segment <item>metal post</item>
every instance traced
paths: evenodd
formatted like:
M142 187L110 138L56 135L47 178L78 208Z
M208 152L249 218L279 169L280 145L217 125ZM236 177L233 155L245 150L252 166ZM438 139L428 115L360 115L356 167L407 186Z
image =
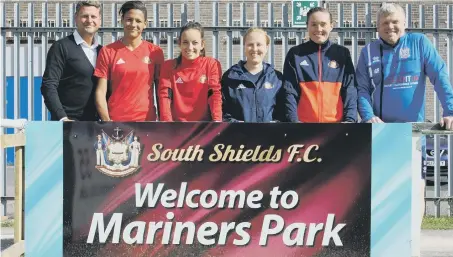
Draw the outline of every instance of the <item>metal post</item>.
M196 22L200 22L200 2L199 0L195 0L195 20Z
M337 5L338 21L338 26L340 29L340 31L341 31L341 28L344 27L344 20L343 5L342 3L338 3ZM344 45L344 34L343 32L339 32L338 33L337 43L340 45Z
M421 189L420 191L422 180L420 176L422 167L421 156L421 133L413 131L412 136L412 187L411 210L411 249L412 251L411 256L416 257L414 256L420 257L420 242L421 230L422 216L423 216L421 203L424 198L424 194Z
M227 32L227 40L226 55L227 53L226 60L226 67L231 67L232 65L232 52L233 48L232 41L232 32L233 31L229 30ZM232 21L233 17L232 12L232 3L227 3L227 10L226 8L227 14L227 27L231 28L232 26Z
M453 162L453 136L449 134L448 139L448 175L447 173L448 179L448 196L453 198L453 165L451 165ZM449 75L451 84L453 85L453 33L449 33L447 41L447 64L449 68ZM453 28L453 5L449 5L447 11L447 27L451 29ZM453 217L453 202L449 200L449 216Z
M118 21L117 16L117 5L116 3L112 3L111 6L111 27L116 29ZM118 38L118 33L116 32L112 32L111 36L112 38L112 42L115 42Z
M153 27L160 27L159 6L159 4L157 3L153 3ZM158 32L153 32L153 43L157 45L161 44L160 43L160 33Z
M0 112L0 119L5 119L6 117L5 98L6 100L6 58L0 58L0 105L2 108ZM6 195L6 162L5 164L6 156L6 149L1 148L0 161L0 176L1 196L7 196ZM1 56L6 56L6 33L4 29L0 33L0 50ZM0 27L5 27L6 23L6 10L4 2L0 2L0 14L3 14L0 18ZM6 216L7 210L7 204L6 200L2 197L0 200L0 216ZM0 138L4 133L4 128L0 127Z
M27 44L28 48L27 69L28 94L28 107L27 116L29 120L35 120L34 113L34 32L28 32L28 40ZM28 3L28 27L34 27L34 3Z
M440 196L440 178L440 139L439 135L435 135L434 138L434 197L439 198ZM435 97L434 116L434 120L437 124L440 120L440 106L438 98L436 93L434 93ZM438 6L434 4L433 9L433 28L438 28ZM435 207L435 216L440 218L440 201L434 201ZM433 44L436 50L439 48L439 37L438 33L434 33Z
M358 56L358 31L351 33L351 41L352 47L351 56L354 66L356 65ZM357 5L356 3L352 3L352 26L357 28L358 26L358 22L357 15L358 17L357 10Z
M13 69L14 75L14 119L19 119L20 117L20 96L21 92L20 87L20 59L21 61L20 54L20 32L15 32L14 35L14 44L13 53L14 53L13 57L14 67ZM14 11L15 15L14 20L14 25L18 27L20 26L20 7L19 3L14 3Z
M371 27L371 21L372 19L371 14L372 16L371 9L371 3L366 3L365 9L366 15L365 13L366 25L367 28ZM365 39L365 43L367 44L371 42L371 32L366 32L365 35L366 33Z
M282 26L284 27L288 27L288 19L289 15L288 8L288 4L284 3L283 5L282 3ZM286 55L288 51L288 32L286 31L285 30L282 34L282 57L286 56ZM283 62L281 68L283 71Z
M246 27L246 4L244 3L240 3L240 11L241 15L240 24L241 27ZM245 61L246 59L244 52L244 36L245 32L241 30L240 35L240 59Z
M173 32L168 32L167 35L167 57L168 59L172 59L173 57L174 47L174 43ZM173 28L173 5L172 3L168 3L167 6L167 27L171 28L172 26Z
M213 31L212 42L212 56L217 59L219 58L219 50L218 52L219 44L219 32L217 31ZM218 20L219 22L218 13L218 2L216 1L215 0L212 4L212 25L214 28L218 27Z
M275 45L274 40L274 34L272 31L270 34L269 32L270 42L271 40L270 45L268 52L268 62L273 65L275 61L274 54L274 49ZM268 27L273 27L274 22L274 18L273 5L272 3L268 3Z
M48 45L48 34L49 33L45 32L41 34L41 72L41 76L44 72L46 64L47 51ZM46 30L45 29L48 25L48 15L47 17L48 11L48 3L46 2L47 3L42 3L42 26L44 31ZM41 106L42 114L42 120L47 120L48 118L48 112L44 102L44 98L42 97L41 96L41 100L42 108Z
M23 221L24 206L23 202L24 190L23 184L24 160L24 146L15 147L15 207L14 218L15 222L14 227L14 242L16 243L24 239L23 234Z

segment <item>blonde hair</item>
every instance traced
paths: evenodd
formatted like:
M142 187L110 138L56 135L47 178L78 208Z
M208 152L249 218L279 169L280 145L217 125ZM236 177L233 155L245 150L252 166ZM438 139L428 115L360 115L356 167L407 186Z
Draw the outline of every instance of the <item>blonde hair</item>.
M244 45L248 35L253 32L258 32L263 33L266 39L266 45L270 45L271 38L270 37L264 29L257 27L250 27L246 32L244 36Z

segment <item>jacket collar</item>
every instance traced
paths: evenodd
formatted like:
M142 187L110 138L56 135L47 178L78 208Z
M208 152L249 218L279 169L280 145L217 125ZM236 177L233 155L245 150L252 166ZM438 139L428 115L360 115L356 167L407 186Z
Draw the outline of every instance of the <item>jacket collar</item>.
M321 44L316 43L310 39L307 43L307 45L310 49L318 51L320 46L321 46L321 50L324 51L326 51L331 45L332 44L330 40L328 40Z
M407 33L404 34L404 35L400 37L395 45L393 45L393 46L384 41L380 36L379 38L379 42L381 46L382 44L382 47L387 49L392 48L394 49L395 48L403 42L407 36Z
M244 80L249 81L249 78L245 75L244 70L246 70L244 66L246 62L247 61L240 60L238 63L232 66L228 76L230 79L239 80ZM274 72L274 69L272 65L265 62L263 62L263 74L267 75Z

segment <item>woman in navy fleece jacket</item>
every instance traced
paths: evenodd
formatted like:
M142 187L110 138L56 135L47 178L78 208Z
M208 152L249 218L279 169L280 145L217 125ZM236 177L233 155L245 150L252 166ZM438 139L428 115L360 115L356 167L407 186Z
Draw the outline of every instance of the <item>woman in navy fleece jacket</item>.
M269 64L263 61L268 51L270 38L265 31L259 28L250 28L244 36L245 52L248 61L242 61L234 65L223 74L221 82L222 88L222 104L223 120L230 122L267 122L284 121L297 122L297 120L292 120L288 117L296 117L290 113L297 113L297 104L293 97L289 97L290 91L292 87L284 82L282 73L276 70Z

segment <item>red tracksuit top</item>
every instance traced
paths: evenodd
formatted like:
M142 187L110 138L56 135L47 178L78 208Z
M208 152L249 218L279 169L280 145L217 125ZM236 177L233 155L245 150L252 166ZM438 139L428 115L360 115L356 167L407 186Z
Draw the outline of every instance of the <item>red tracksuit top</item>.
M222 72L220 63L214 58L201 56L194 60L188 60L182 57L181 63L175 70L176 59L166 60L161 69L158 89L160 121L222 121L222 105L220 80Z

